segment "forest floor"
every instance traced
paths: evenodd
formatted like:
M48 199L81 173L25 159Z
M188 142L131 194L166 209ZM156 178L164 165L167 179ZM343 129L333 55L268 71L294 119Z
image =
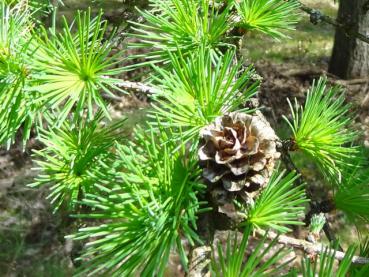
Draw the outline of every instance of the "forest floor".
M36 143L32 141L24 153L19 146L12 147L10 151L0 149L0 276L70 276L75 268L71 259L77 255L71 241L64 240L64 235L69 234L73 226L65 226L58 214L53 215L45 197L47 193L47 189L31 189L25 185L30 184L37 171L31 170L32 166L30 157L32 147L37 147ZM281 119L282 114L288 114L287 97L303 99L307 88L311 85L313 79L326 74L333 43L334 30L331 26L324 24L316 26L310 23L308 17L304 16L303 20L297 27L297 32L290 32L291 37L288 41L278 42L267 38L261 35L243 39L244 55L250 63L254 63L258 73L264 78L260 96L266 114L280 131L279 135L284 135L285 129ZM136 95L132 95L128 97L122 97L122 102L114 103L116 116L127 116L129 128L144 120L146 102ZM348 88L348 94L358 111L358 126L368 126L367 117L360 107L366 92L362 84L353 85L336 79L328 75L331 83L340 83ZM338 6L332 1L305 0L303 2L321 10L328 15L335 16ZM318 177L311 173L313 165L304 160L296 159L303 165L303 174L315 184ZM82 8L81 1L65 1L68 8L75 7L76 3ZM115 11L118 1L106 1L103 6L113 5ZM350 240L351 234L346 230L339 232L346 237L346 241ZM342 229L342 225L337 224L334 229Z

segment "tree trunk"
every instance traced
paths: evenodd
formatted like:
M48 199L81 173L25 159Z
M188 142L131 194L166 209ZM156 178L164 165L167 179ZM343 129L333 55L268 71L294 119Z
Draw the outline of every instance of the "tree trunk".
M348 36L343 30L337 28L336 32L334 46L329 68L329 72L341 78L346 79L369 77L369 44ZM365 35L369 35L369 23L368 0L341 0L340 2L337 20L352 28L352 30L359 32Z

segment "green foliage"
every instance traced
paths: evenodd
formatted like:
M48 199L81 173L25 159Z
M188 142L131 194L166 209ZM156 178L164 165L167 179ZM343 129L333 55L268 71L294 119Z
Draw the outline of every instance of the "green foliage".
M367 169L365 164L361 164L351 169L346 169L343 174L343 178L340 184L337 188L334 194L334 202L337 209L344 211L350 220L357 223L361 221L369 222L369 172Z
M339 87L327 88L326 83L326 79L321 78L316 82L314 82L311 88L308 92L304 107L298 104L296 99L294 107L289 101L292 114L292 122L285 118L289 125L293 133L293 140L297 148L313 159L321 171L326 177L331 178L341 179L343 169L352 165L351 161L358 153L358 148L354 146L350 146L357 137L357 132L351 129L351 125L353 120L349 113L350 106L345 103L345 98L342 91Z
M181 241L181 235L185 236L192 245L200 241L196 231L196 214L201 211L200 204L197 194L203 190L204 186L200 181L200 172L196 160L191 156L187 158L185 148L173 152L175 145L162 143L169 139L164 131L158 134L151 129L148 133L138 132L134 135L138 142L120 146L120 159L124 169L121 174L122 182L113 183L111 188L101 187L81 202L96 211L87 215L77 215L82 218L92 218L104 220L104 224L94 227L81 228L74 239L94 238L93 242L87 243L88 248L81 259L85 259L81 276L88 272L92 274L100 273L110 276L130 276L138 273L142 276L163 275L168 261L171 249L176 245L184 265L188 262Z
M120 131L123 121L118 122L109 126L102 126L103 115L102 112L98 112L93 120L82 119L77 117L65 122L60 129L43 130L40 135L39 140L47 147L41 150L35 150L34 158L40 172L34 183L29 186L41 186L45 185L49 186L51 191L48 197L56 210L63 204L68 210L72 210L76 208L76 201L79 200L94 189L94 184L114 179L114 175L110 172L110 168L116 159L113 149L115 142L121 140L121 135Z
M294 30L299 20L298 10L300 5L298 1L268 0L233 0L238 13L241 18L241 22L237 24L246 30L256 30L264 33L276 39L286 37L283 31L290 30Z
M351 276L356 277L364 277L369 275L369 264L351 264L350 271ZM367 238L361 239L359 246L359 256L364 257L369 257L369 237L365 237Z
M158 92L152 96L154 110L151 117L158 118L163 127L177 127L181 128L180 135L184 137L184 143L191 139L196 142L200 129L209 124L217 117L226 113L236 111L247 111L247 109L243 108L246 103L257 91L259 83L251 80L253 69L250 67L242 71L242 64L234 64L235 51L227 51L223 56L218 58L214 61L211 54L207 49L201 48L200 52L191 54L187 59L181 55L178 56L170 55L170 59L173 69L169 71L156 67L157 76L155 80L158 84Z
M23 133L23 141L28 139L34 114L30 112L35 108L32 102L34 99L34 93L25 93L24 89L28 81L28 70L26 64L27 59L24 53L27 49L31 39L30 33L32 29L32 24L30 20L30 12L26 5L20 4L10 7L1 2L0 7L0 104L0 144L7 143L9 147L14 140L19 127L24 126Z
M87 108L89 117L92 117L95 104L105 111L105 115L109 117L105 102L102 98L101 92L112 94L112 90L119 90L115 85L117 80L111 77L121 72L122 68L115 68L120 60L119 53L112 55L113 39L104 37L108 22L101 20L101 13L95 18L91 19L90 11L82 14L78 13L74 24L68 25L65 19L63 32L57 35L54 29L49 33L44 29L33 32L33 26L31 22L31 14L26 5L23 3L12 7L1 4L0 41L0 99L2 107L0 114L0 142L11 144L14 140L17 132L22 126L24 144L28 139L32 128L37 122L36 127L42 126L42 119L52 111L61 108L54 124L61 125L71 111L82 114L83 109Z
M217 249L218 259L215 258L214 249L211 264L211 270L214 276L221 277L243 277L276 276L285 265L291 261L286 261L285 263L277 264L289 253L283 247L276 251L272 256L266 257L271 249L276 246L278 237L271 241L265 248L265 244L267 240L267 234L262 238L245 262L245 254L247 250L248 244L252 229L250 225L246 225L240 245L237 237L237 233L235 233L233 241L228 235L225 254L220 243L218 245Z
M224 41L224 36L226 32L230 27L229 20L229 10L227 9L220 13L214 8L209 8L210 0L190 0L186 1L178 0L168 0L164 1L154 0L149 1L154 8L150 11L140 11L141 16L145 19L145 23L132 22L134 33L128 35L138 39L138 41L130 43L129 47L133 49L147 49L148 51L143 54L134 55L132 58L143 58L147 61L138 65L145 65L148 63L159 63L170 64L171 54L176 55L180 52L184 56L197 52L203 45L211 51L212 55L219 53L219 47L228 45Z
M327 247L319 257L319 264L317 261L313 262L310 258L305 258L302 264L302 277L346 277L350 269L352 259L354 255L356 249L355 247L351 247L347 250L345 255L343 259L339 264L336 269L335 263L335 259L334 257L336 252L337 251Z
M257 199L255 203L249 207L245 213L246 221L244 224L250 224L257 228L272 228L280 232L287 232L292 230L285 225L303 225L303 223L298 220L303 214L305 209L304 204L308 202L305 193L303 185L296 186L294 183L299 177L296 173L292 172L286 175L284 171L282 173L278 173L275 171L265 189Z
M343 258L339 263L336 263L335 257L337 245L334 249L327 247L323 251L320 255L318 260L306 258L302 261L301 273L303 277L343 277L347 276L362 277L369 275L369 265L354 265L352 262L357 247L351 246L347 249ZM367 253L367 245L362 246L364 247L360 247L360 255L365 257ZM292 274L292 276L297 276L297 274Z
M23 44L29 40L29 33L32 26L31 22L29 21L30 17L30 13L26 5L18 5L11 7L2 2L0 5L0 53L4 55L5 54L10 54L15 51L19 50Z
M34 94L31 93L27 94L24 91L24 81L19 78L13 80L12 85L4 84L0 84L0 89L2 105L3 106L0 112L0 143L7 143L8 149L15 140L18 130L23 126L22 138L24 147L30 135L32 125L36 117L42 114L41 113L38 106L29 101L34 100Z
M119 90L116 84L118 80L111 77L122 72L122 68L115 68L121 60L122 52L112 55L113 42L112 38L116 32L113 31L108 38L105 37L107 22L101 18L102 12L96 18L91 18L90 11L84 12L78 12L73 24L69 25L64 17L63 32L56 34L54 29L48 33L46 29L39 30L35 38L33 51L35 51L32 61L31 67L34 84L32 88L40 94L36 100L49 109L62 108L57 121L60 125L70 112L74 109L76 113L81 113L83 109L87 108L90 117L92 117L94 103L104 111L106 116L110 117L104 101L102 97L102 92L112 95L114 90Z
M202 243L197 231L198 214L209 210L201 199L206 189L197 157L199 131L219 116L232 112L251 112L246 104L257 91L260 82L253 80L254 71L252 67L244 68L236 52L232 35L235 28L247 31L259 31L278 39L286 37L285 31L292 30L298 19L299 1L265 0L218 1L206 0L150 0L150 11L139 11L145 21L132 22L134 34L130 34L129 48L147 51L130 58L146 60L130 67L149 65L156 71L149 79L154 89L150 96L152 105L148 131L136 130L131 139L123 141L121 121L108 125L102 123L110 117L103 95L119 91L117 75L128 69L121 66L123 52L115 52L115 31L110 32L101 12L93 18L90 10L79 13L70 25L64 17L62 29L38 27L34 9L50 7L50 0L28 1L24 0L0 5L0 143L12 143L20 130L23 134L23 142L27 141L33 128L40 129L38 138L45 148L34 153L39 174L32 186L48 186L54 211L64 208L76 212L75 218L96 221L71 236L74 240L89 240L84 253L78 260L83 262L78 275L131 276L163 276L172 250L176 248L186 271L188 266L187 254L182 242L185 238L191 246ZM290 104L293 118L288 123L293 132L293 146L313 159L326 177L337 185L334 189L335 206L343 211L355 222L369 220L369 175L354 167L360 160L358 148L352 145L358 134L349 128L352 119L340 88L327 89L325 79L319 79L308 92L305 106ZM239 225L246 227L241 243L228 237L225 253L218 244L219 259L212 258L212 273L216 276L274 276L286 263L280 264L286 253L283 248L266 258L271 249L275 247L278 237L266 246L267 234L245 260L245 253L253 228L272 228L281 233L291 231L290 225L303 225L299 220L308 201L303 186L294 184L299 177L294 171L288 174L276 172L254 202L242 207L245 221ZM352 267L351 260L356 249L351 246L336 270L334 265L334 250L328 249L320 256L319 267L308 259L303 262L302 269L303 276L344 276L350 271L365 276L369 267ZM311 231L318 233L325 224L324 216L312 218ZM246 139L246 131L260 145L268 140L258 141L251 126L241 135ZM228 138L235 140L241 129ZM235 149L224 149L230 153Z
M326 219L324 213L319 213L321 214L314 214L311 219L310 226L310 232L315 234L319 234L323 228L326 223Z

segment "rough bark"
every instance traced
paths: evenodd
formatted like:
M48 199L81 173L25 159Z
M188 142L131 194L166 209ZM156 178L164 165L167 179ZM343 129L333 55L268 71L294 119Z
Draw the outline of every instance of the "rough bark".
M349 79L365 77L369 76L369 44L358 39L348 35L347 31L338 28L336 29L335 42L329 68L329 72L343 79ZM350 28L350 32L357 32L369 36L369 13L367 7L366 9L367 0L341 0L338 14L337 21L351 27Z

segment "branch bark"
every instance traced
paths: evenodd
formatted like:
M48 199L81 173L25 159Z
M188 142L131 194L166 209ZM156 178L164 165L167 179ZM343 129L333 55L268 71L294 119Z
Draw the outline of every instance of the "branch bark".
M193 249L192 248L189 266L189 272L187 276L190 277L199 277L210 276L209 270L209 266L211 257L211 247L209 246L201 246Z
M260 230L256 232L261 236L264 236L266 233L268 238L272 240L276 238L278 243L281 244L298 249L300 249L307 253L312 254L321 254L325 251L327 246L323 244L319 243L312 243L305 240L296 239L285 235L279 235L273 232L267 232ZM369 264L369 258L357 256L353 256L352 263L357 264ZM332 250L329 254L334 255L335 259L342 261L346 253L342 251L336 251Z
M310 15L310 20L313 24L317 24L320 22L324 22L329 24L344 31L348 36L354 37L358 39L367 43L369 43L369 38L368 36L358 32L353 29L352 27L342 23L324 14L320 11L309 7L299 1L300 5L300 9ZM289 0L284 0L287 1Z
M118 87L123 89L128 90L134 91L146 94L147 93L153 94L154 93L158 91L155 88L139 82L123 81L123 80L115 85L119 86Z

